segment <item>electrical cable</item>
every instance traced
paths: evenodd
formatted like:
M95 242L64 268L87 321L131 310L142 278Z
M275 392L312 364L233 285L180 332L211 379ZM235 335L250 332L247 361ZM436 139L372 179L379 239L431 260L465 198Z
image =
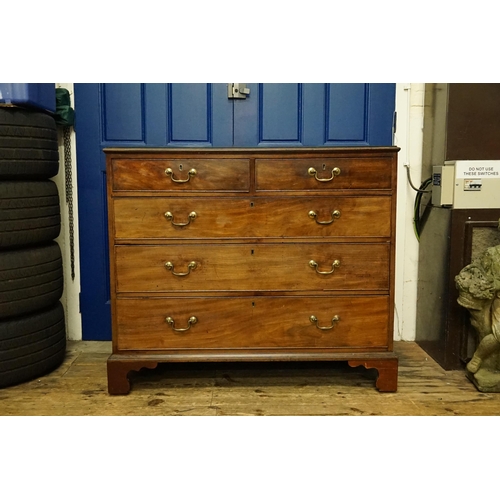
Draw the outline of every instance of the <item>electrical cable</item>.
M411 179L410 174L410 167L408 163L405 163L404 166L407 170L407 175L408 181L410 185L415 191L419 192L428 193L432 191L422 191L422 188L419 189L414 186Z
M414 206L414 214L413 223L415 235L418 241L420 241L420 236L423 225L423 219L420 213L421 209L421 204L422 198L425 193L431 193L431 190L426 190L426 189L432 181L432 178L429 178L422 182L415 199ZM425 208L424 211L425 214Z

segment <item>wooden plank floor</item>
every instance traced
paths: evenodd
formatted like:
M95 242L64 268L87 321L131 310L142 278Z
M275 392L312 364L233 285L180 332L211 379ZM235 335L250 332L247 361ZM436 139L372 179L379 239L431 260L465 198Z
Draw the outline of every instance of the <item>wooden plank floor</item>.
M133 378L131 394L124 396L111 396L107 393L106 360L111 351L111 342L68 342L66 359L60 367L46 376L16 386L0 389L0 416L41 415L195 415L202 416L233 415L405 415L413 416L434 415L498 415L500 411L500 394L482 394L467 380L463 371L445 371L414 342L395 342L395 349L400 359L398 392L394 393L379 393L374 386L376 371L362 368L349 368L346 363L226 363L222 364L204 363L161 365L155 370L143 370Z

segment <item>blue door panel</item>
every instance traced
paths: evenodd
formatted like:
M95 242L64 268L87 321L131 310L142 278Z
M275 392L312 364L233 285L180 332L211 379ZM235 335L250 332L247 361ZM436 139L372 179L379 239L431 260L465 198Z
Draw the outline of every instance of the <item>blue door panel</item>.
M247 99L234 102L234 146L250 147L335 146L373 146L392 145L392 126L395 101L395 84L273 84L246 84L251 93Z
M145 145L153 147L158 147L165 146L167 139L167 94L165 84L148 84L144 86L144 106L146 119L145 124Z
M328 84L326 93L327 117L326 143L366 143L367 103L367 84Z
M323 109L324 101L321 97L323 89L323 84L300 84L295 83L279 84L250 84L246 86L251 90L248 98L244 100L235 101L234 110L234 146L241 147L293 147L321 145L322 135L321 131L324 127Z
M369 94L367 106L368 110L367 114L368 118L367 129L367 143L372 146L385 146L392 145L393 141L393 133L392 131L394 119L395 97L396 84L369 84Z
M301 143L302 121L302 84L259 84L260 107L260 121L259 126L261 143L278 142Z
M232 117L232 102L228 101L226 84L102 84L99 91L100 95L99 105L102 117L102 145L110 147L130 143L130 146L167 146L178 147L231 146L233 142Z
M103 141L110 142L131 142L144 143L145 139L145 121L144 98L144 84L102 84L102 109Z
M168 118L170 127L169 140L170 144L191 142L204 143L211 143L210 125L211 105L210 85L204 84L169 84L169 114Z
M321 146L325 145L326 139L325 135L326 125L326 93L327 85L322 83L316 84L307 83L302 85L302 118L303 122L302 133L302 142L304 146Z
M392 144L392 125L395 102L395 84L247 84L251 95L245 100L228 100L226 84L159 84L75 84L75 98L78 176L82 329L84 340L111 340L111 332L105 158L103 147L264 147L371 145L379 146Z
M231 146L233 141L232 120L232 102L228 103L226 85L222 84L166 84L168 104L167 109L167 124L168 136L165 145L176 147L218 147Z

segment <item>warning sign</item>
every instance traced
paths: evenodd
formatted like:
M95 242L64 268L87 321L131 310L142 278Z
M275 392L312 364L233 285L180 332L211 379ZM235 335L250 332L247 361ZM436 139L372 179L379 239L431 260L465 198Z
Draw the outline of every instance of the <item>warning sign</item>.
M457 162L456 167L456 178L471 179L485 178L500 179L500 165L496 162L489 165L474 165L470 163L464 162Z

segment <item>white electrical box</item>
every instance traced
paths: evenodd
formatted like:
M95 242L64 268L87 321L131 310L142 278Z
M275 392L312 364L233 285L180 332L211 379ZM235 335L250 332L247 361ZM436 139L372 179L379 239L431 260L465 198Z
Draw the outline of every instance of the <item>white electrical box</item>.
M432 204L436 206L450 206L454 208L500 208L500 161L474 160L448 161L442 166L433 166L432 183Z
M454 172L455 170L453 165L445 165L443 166L437 166L433 167L432 182L432 204L436 206L453 206L454 188Z

